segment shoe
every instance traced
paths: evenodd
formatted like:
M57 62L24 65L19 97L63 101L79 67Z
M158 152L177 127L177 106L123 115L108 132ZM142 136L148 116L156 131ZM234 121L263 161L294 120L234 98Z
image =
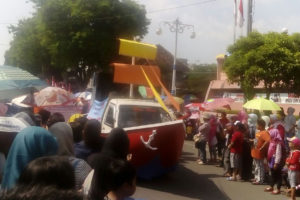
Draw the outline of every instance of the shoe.
M198 164L201 165L205 165L206 163L202 161L199 161Z
M256 182L252 182L253 185L263 185L263 183L255 181Z
M274 195L276 195L281 194L280 190L273 190L271 193Z
M229 177L225 180L230 181L238 181L232 177Z
M263 190L266 192L273 192L273 188L272 187L268 187Z

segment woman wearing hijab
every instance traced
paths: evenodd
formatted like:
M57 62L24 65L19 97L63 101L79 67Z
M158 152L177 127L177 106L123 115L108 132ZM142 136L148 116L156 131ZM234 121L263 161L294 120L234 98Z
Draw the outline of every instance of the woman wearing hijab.
M130 142L127 133L121 128L114 128L110 133L106 139L103 146L102 150L100 154L95 154L89 157L88 160L89 164L91 165L93 169L94 169L96 164L97 166L99 156L104 156L112 158L127 161L125 160L130 160L129 155L129 148ZM94 171L95 170L92 170L86 179L83 185L83 191L84 195L88 195L91 186L92 178L93 180Z
M270 119L270 117L265 115L266 116L262 116L261 119L265 121L266 125L266 129L270 128L269 127Z
M52 134L52 135L56 137L58 144L58 155L60 156L64 156L68 157L69 160L74 169L75 175L75 185L77 190L81 189L83 183L85 179L91 170L91 168L84 160L77 158L75 158L74 153L73 135L71 126L70 125L64 122L57 122L49 128L49 130Z
M214 163L216 162L216 146L218 142L217 139L216 135L218 126L216 117L213 115L212 115L209 122L210 129L209 134L208 141L210 157L210 161Z
M274 114L270 115L270 125L268 131L270 131L272 129L278 129L279 132L283 140L284 140L285 132L284 125L279 118L277 114Z
M293 138L291 137L295 136L296 119L294 115L293 115L295 111L295 109L291 107L290 106L287 110L288 115L284 117L285 137L288 138Z
M40 157L45 156L56 155L58 147L56 139L44 128L31 126L24 129L21 132L17 134L9 151L4 171L4 175L1 186L4 189L11 189L16 183L21 173L25 168L28 163L33 160Z
M80 142L75 144L75 156L82 159L87 160L87 158L91 155L95 153L99 153L101 151L103 144L104 140L100 135L101 129L101 125L99 121L94 119L86 122L83 132L83 141Z
M127 160L127 158L129 151L129 144L130 144L128 136L126 132L121 128L114 128L109 135L106 140L103 146L101 153L105 155L110 156L117 159Z
M271 139L270 144L271 145L269 145L267 158L268 164L269 167L271 172L271 176L270 187L265 188L266 193L267 192L272 192L272 194L280 194L280 190L282 183L282 179L281 172L283 167L285 163L286 155L283 141L278 130L277 129L273 129L269 131ZM276 184L277 186L277 190L274 190L274 185Z
M256 131L258 129L256 129L258 117L256 114L252 113L248 115L248 120L249 134L249 138L251 139L255 139Z

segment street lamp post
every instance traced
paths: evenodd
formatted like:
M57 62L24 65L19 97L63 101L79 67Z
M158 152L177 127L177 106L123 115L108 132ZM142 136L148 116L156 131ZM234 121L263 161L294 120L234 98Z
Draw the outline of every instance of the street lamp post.
M192 29L193 31L190 37L192 38L190 39L194 39L196 35L194 31L194 26L193 25L185 24L181 23L178 18L176 20L172 22L166 21L163 22L163 24L168 26L170 31L175 33L175 45L174 56L172 72L172 76L171 93L172 95L176 95L176 68L177 52L178 34L179 33L183 33L185 28L190 29ZM162 32L161 28L159 28L156 33L157 33L159 36Z

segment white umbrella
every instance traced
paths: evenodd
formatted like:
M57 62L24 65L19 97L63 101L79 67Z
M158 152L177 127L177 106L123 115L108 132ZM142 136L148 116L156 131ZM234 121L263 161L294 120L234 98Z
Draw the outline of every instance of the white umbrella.
M0 117L0 132L19 132L25 128L28 127L28 124L27 124L23 121L15 117Z
M21 107L24 107L27 108L32 106L23 103L25 99L26 99L28 95L24 95L17 97L13 99L12 99L11 103Z

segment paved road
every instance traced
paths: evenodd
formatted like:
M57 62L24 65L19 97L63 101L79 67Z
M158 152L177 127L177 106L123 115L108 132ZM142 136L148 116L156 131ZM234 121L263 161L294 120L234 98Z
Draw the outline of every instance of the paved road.
M210 200L218 199L219 200L272 200L287 199L287 197L283 195L275 196L265 192L263 190L265 186L254 186L247 182L231 182L222 177L223 169L212 165L199 165L196 163L195 150L191 141L187 141L185 142L181 160L177 170L165 176L155 180L149 181L138 181L138 186L134 197L149 200L189 200L193 199Z

